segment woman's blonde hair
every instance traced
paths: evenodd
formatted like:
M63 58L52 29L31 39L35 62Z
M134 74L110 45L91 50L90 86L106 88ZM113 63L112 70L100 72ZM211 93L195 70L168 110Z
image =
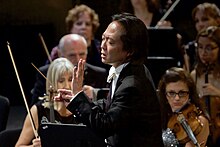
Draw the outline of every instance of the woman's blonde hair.
M50 65L47 73L46 88L46 94L49 95L50 95L50 93L51 87L55 92L58 89L57 84L58 86L58 81L60 78L64 73L73 74L73 70L74 66L68 59L62 57L55 59ZM48 96L47 99L45 103L43 104L45 107L49 107L49 103L48 102L50 98ZM58 108L59 102L55 102L57 103L54 103L55 109L56 111Z

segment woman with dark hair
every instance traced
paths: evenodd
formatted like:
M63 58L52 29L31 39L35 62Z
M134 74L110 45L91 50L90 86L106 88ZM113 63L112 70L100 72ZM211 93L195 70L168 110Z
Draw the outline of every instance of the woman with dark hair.
M137 17L142 20L147 27L154 27L157 25L163 27L167 26L170 27L171 25L172 24L168 21L163 21L159 22L160 19L162 18L163 14L161 7L160 2L159 0L121 0L120 7L119 5L119 10L122 12L127 12L133 14Z
M195 84L189 73L181 68L173 67L168 69L162 77L159 83L158 90L158 94L160 99L162 115L162 126L163 130L167 130L168 127L174 134L180 146L194 147L196 145L188 138L190 137L181 126L181 121L180 123L178 119L183 113L186 120L192 126L190 126L192 130L193 134L197 140L199 145L205 147L209 134L209 117L206 112L204 108L200 103ZM165 136L164 141L167 145L167 139Z

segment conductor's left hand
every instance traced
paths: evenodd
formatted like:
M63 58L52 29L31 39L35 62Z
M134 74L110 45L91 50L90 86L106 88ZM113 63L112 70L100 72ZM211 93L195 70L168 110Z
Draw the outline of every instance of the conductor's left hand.
M83 84L84 76L84 72L85 60L80 59L78 63L78 67L74 67L73 77L72 82L72 91L74 95L83 90Z
M83 90L83 86L84 72L85 60L80 59L78 63L78 66L76 67L74 67L74 69L72 83L71 90L63 89L58 89L58 93L60 93L56 96L54 98L55 101L64 101L65 105L67 106L70 100L78 93Z

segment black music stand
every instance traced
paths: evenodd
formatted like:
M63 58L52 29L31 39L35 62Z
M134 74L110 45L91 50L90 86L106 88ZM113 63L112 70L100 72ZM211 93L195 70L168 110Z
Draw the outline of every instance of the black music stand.
M62 147L60 146L69 147L106 147L106 145L103 139L100 138L92 132L92 130L88 128L84 125L63 124L48 123L44 123L46 124L42 124L39 129L39 135L41 139L41 141L42 147Z
M171 27L167 28L160 28L150 27L149 29L148 27L149 39L149 48L147 60L146 64L145 64L151 73L155 85L157 88L160 79L166 70L171 67L176 66L176 67L181 65L182 60L182 56L177 44L177 31Z
M151 27L149 29L148 27L149 39L149 51L148 56L172 57L173 58L177 60L180 60L181 53L178 47L177 43L178 41L177 36L177 32L174 28L170 27L159 28Z
M146 65L150 72L154 82L155 86L158 87L159 82L162 76L165 72L168 69L172 67L177 67L177 64L174 58L170 57L148 57L148 59Z

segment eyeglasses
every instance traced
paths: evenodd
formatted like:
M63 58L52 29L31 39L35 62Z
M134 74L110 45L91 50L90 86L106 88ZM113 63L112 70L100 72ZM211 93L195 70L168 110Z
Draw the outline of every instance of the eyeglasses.
M189 95L189 91L181 91L183 90L180 91L177 93L174 91L170 91L166 92L166 95L171 98L175 98L177 94L179 96L179 98L183 98Z
M210 46L206 46L204 49L202 46L198 46L198 50L199 52L204 51L208 52L209 53L216 49L217 48L219 47L217 46L214 47Z

